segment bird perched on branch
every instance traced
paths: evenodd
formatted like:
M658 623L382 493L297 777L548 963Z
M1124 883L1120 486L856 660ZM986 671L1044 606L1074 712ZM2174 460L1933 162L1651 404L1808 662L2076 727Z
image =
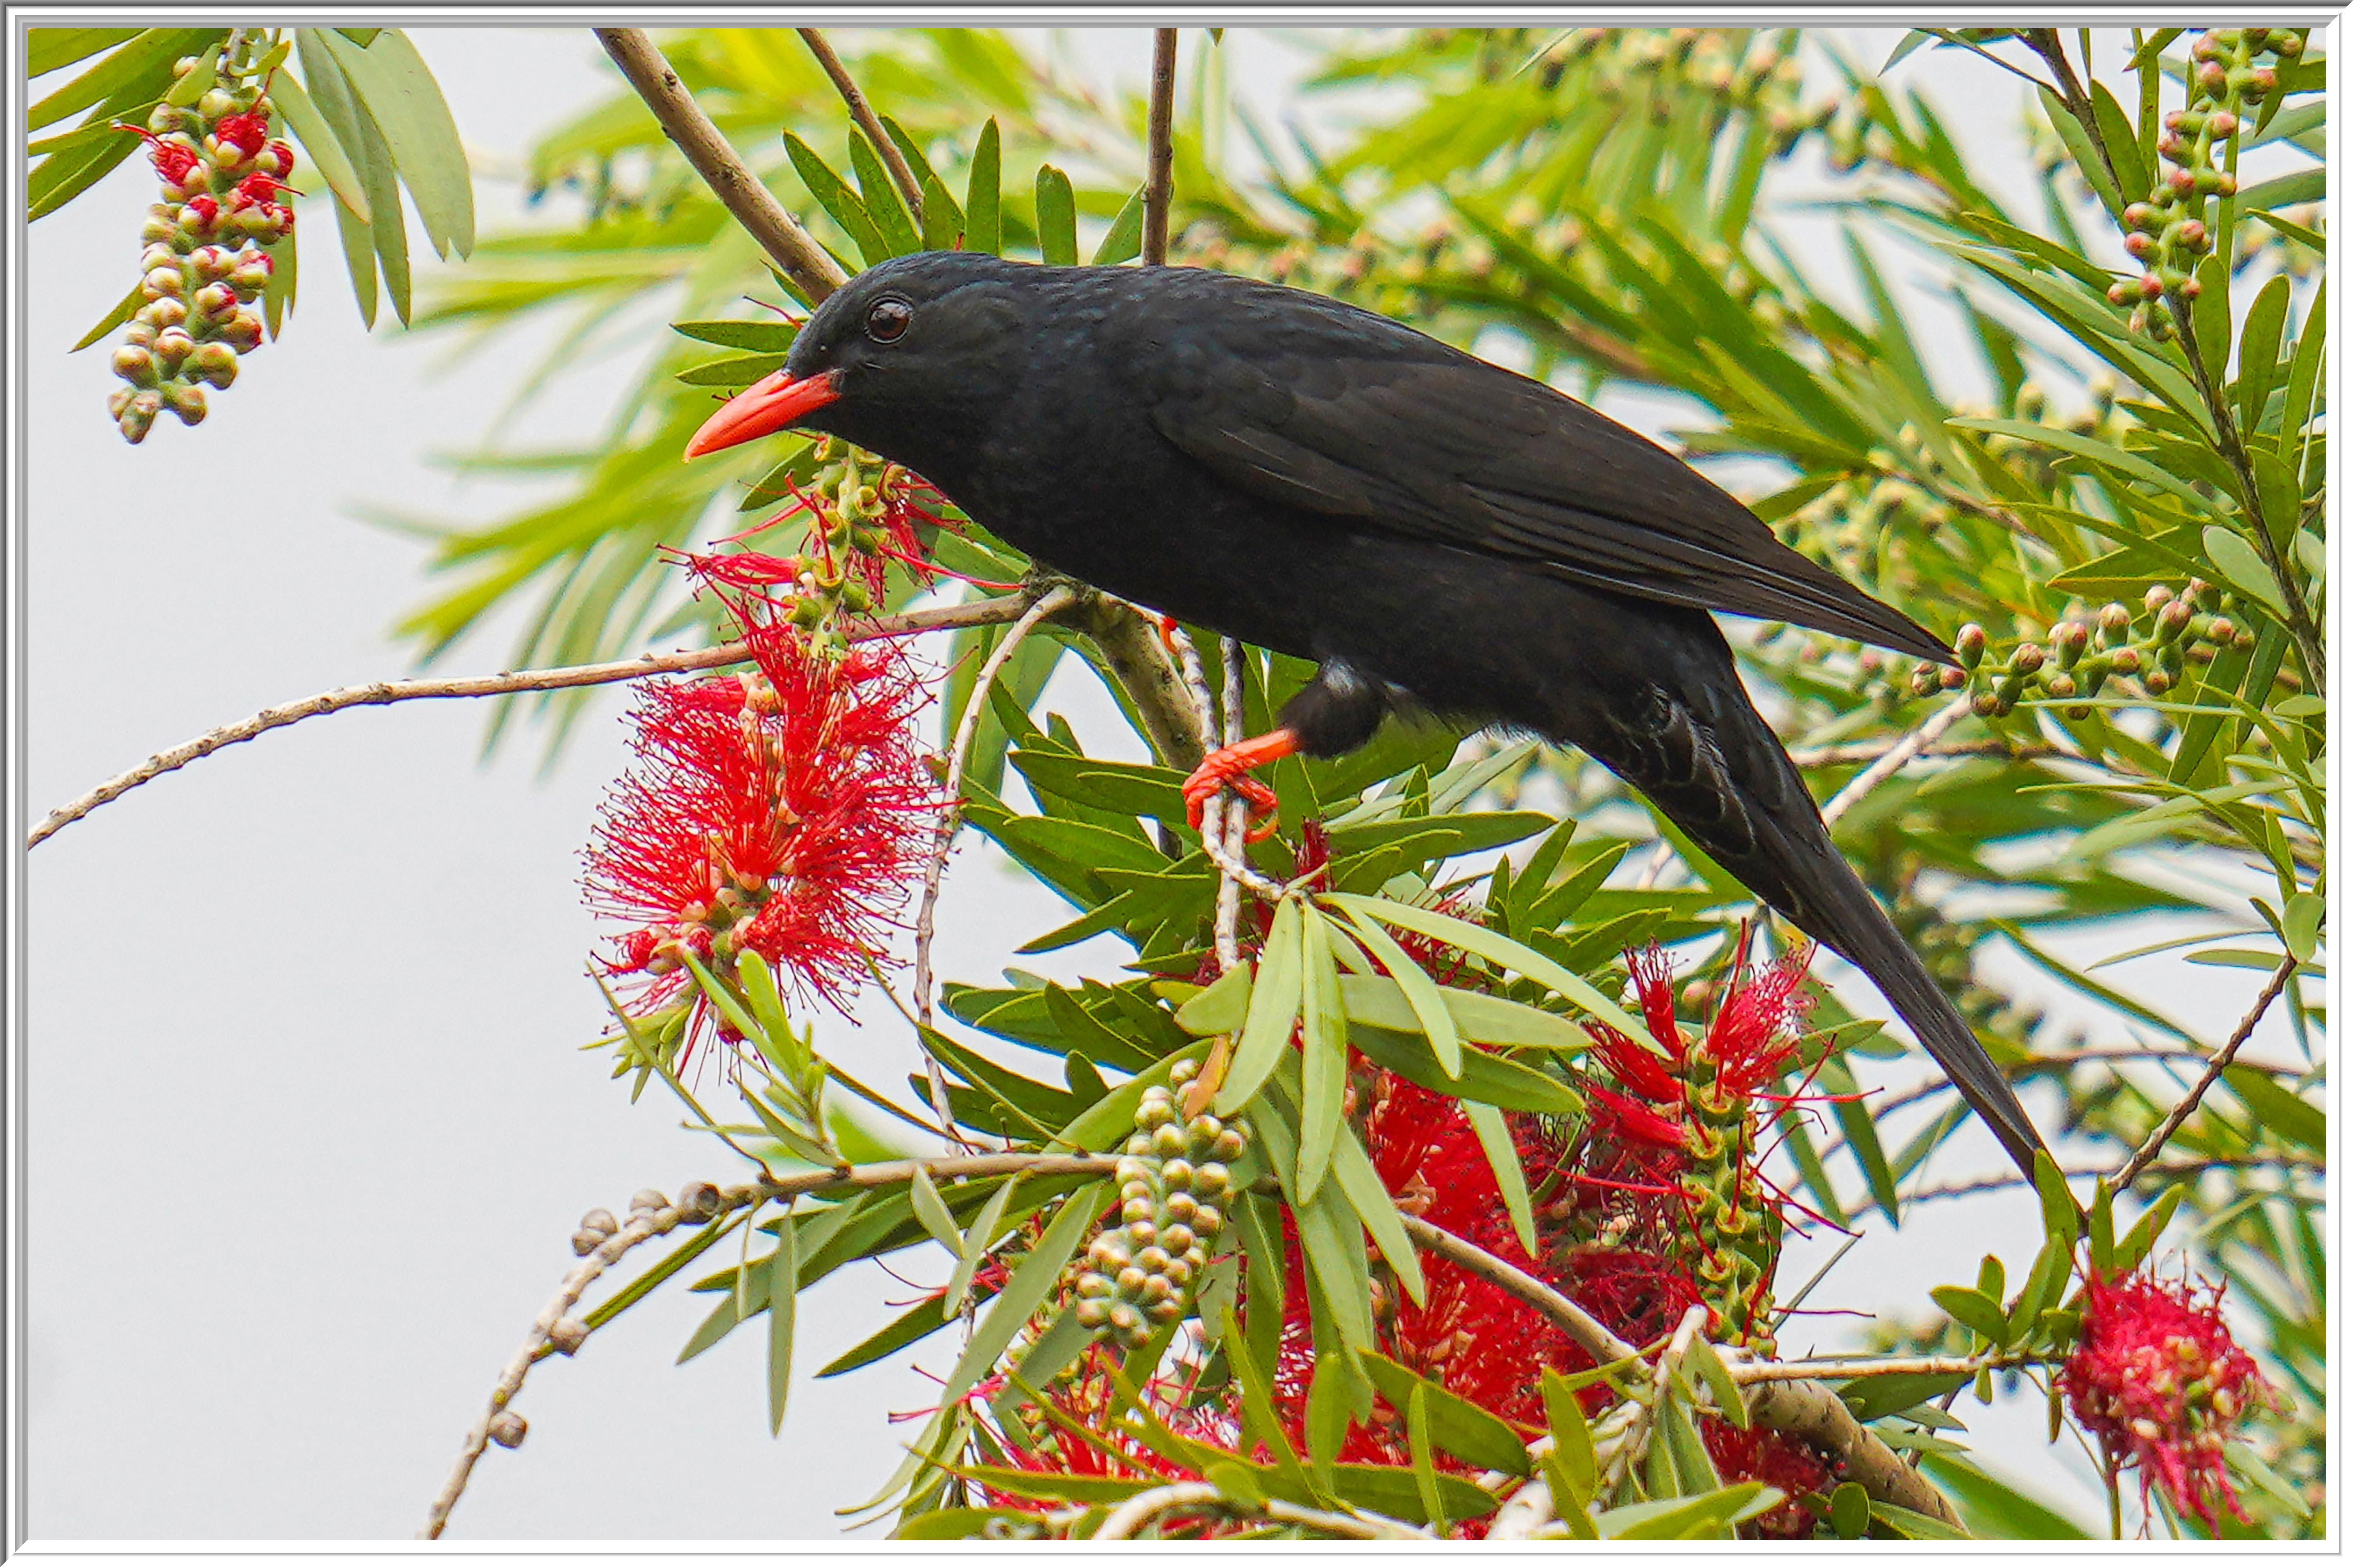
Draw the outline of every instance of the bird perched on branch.
M1747 508L1659 447L1558 392L1371 313L1308 292L1194 269L1034 267L980 254L931 252L888 260L852 279L812 313L780 371L726 402L688 445L690 458L790 427L831 433L917 471L991 532L1056 568L1142 605L1319 664L1270 733L1211 754L1187 786L1194 803L1226 786L1269 803L1246 770L1294 752L1331 757L1364 744L1395 706L1520 727L1580 747L1648 798L1697 845L1776 910L1865 970L2022 1170L2042 1145L2006 1078L1833 843L1797 768L1749 700L1712 610L1782 620L1951 664L1951 651L1920 625L1784 546Z

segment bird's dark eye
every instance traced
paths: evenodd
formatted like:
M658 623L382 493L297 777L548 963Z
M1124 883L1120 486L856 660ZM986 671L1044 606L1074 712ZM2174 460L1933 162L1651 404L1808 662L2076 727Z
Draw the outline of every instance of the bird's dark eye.
M912 321L912 308L902 300L885 299L875 303L870 310L865 325L866 334L876 342L887 344L896 341L903 334Z

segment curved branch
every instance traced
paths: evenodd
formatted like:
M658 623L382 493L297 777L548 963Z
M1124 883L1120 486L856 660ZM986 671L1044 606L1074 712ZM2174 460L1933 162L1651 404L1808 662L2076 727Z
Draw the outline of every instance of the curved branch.
M887 135L875 112L834 50L818 28L801 26L796 31L836 89L863 133L872 144L920 228L923 215L923 196L918 184L896 142Z
M1821 809L1821 818L1828 827L1924 751L1971 711L1972 698L1967 694L1954 699L1890 747L1835 794Z
M1167 260L1173 170L1173 103L1178 34L1174 27L1155 29L1148 131L1148 162L1141 243L1141 260L1145 266L1163 266Z
M704 1181L684 1187L675 1202L663 1201L659 1193L642 1193L629 1222L584 1256L534 1322L525 1345L504 1366L485 1410L471 1428L453 1471L433 1501L420 1539L439 1539L470 1479L472 1470L492 1440L511 1447L521 1444L526 1425L508 1411L534 1363L553 1350L567 1354L577 1351L591 1330L569 1316L588 1287L637 1245L683 1225L708 1224L737 1210L783 1198L893 1185L912 1181L919 1169L939 1181L1025 1173L1050 1176L1113 1174L1117 1157L1000 1153L882 1162L762 1177L724 1189Z
M2121 1189L2130 1183L2164 1149L2168 1140L2197 1108L2204 1096L2229 1065L2296 972L2300 962L2294 953L2285 954L2230 1038L2216 1051L2198 1080L2111 1180L2112 1188Z
M335 689L261 712L168 749L53 810L27 837L27 849L133 789L230 745L249 741L272 729L356 706L379 705L408 700L480 697L624 682L658 674L704 670L744 662L753 657L748 643L737 641L710 648L594 664L508 673L488 676L387 681ZM876 618L846 631L853 641L1010 621L1018 618L1028 606L1023 595L1009 596Z
M937 906L951 845L961 824L960 787L982 715L988 710L992 688L1007 661L1034 629L1074 600L1072 590L1059 586L1049 590L1027 609L991 652L979 672L952 741L943 783L945 800L936 830L934 847L927 862L915 927L913 983L916 1018L927 1029L933 1022L931 959ZM928 1041L919 1034L917 1044L924 1056L934 1112L960 1147L945 1077Z
M696 102L649 36L638 28L595 28L597 37L687 162L760 247L812 304L821 302L848 277L842 268L778 202Z

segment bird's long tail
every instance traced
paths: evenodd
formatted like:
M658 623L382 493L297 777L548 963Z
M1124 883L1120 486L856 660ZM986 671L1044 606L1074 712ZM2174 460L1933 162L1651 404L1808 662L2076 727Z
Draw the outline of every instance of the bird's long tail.
M1908 1024L1972 1110L1986 1123L2023 1173L2032 1176L2034 1154L2044 1145L2012 1088L1915 951L1842 860L1836 872L1849 885L1809 900L1790 914L1795 922L1862 969Z
M1644 793L1718 863L1793 923L1851 961L1871 978L2018 1166L2031 1177L2041 1140L2009 1083L1915 952L1836 847L1797 768L1742 690L1722 638L1696 637L1662 648L1638 688L1631 683L1567 736Z

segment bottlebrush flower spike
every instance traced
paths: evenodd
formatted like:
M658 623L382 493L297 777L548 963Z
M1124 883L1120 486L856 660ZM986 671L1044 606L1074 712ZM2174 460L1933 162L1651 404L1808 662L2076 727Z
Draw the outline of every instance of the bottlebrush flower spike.
M637 927L618 939L611 970L651 977L635 1005L642 1015L667 1005L687 988L684 955L728 965L739 950L753 950L806 993L842 1008L885 943L928 841L938 798L911 724L927 694L905 654L890 644L863 644L838 661L812 652L789 627L756 629L757 674L647 685L633 719L637 768L613 789L588 855L584 884L591 907Z
M2113 1280L2094 1279L2085 1286L2082 1334L2059 1379L2080 1425L2099 1438L2111 1471L2130 1463L2139 1475L2145 1507L2154 1481L2179 1512L2194 1515L2213 1530L2219 1503L2243 1522L2249 1520L2230 1482L2223 1449L2248 1405L2274 1397L2252 1358L2235 1343L2221 1314L2221 1286L2160 1279L2147 1269Z

